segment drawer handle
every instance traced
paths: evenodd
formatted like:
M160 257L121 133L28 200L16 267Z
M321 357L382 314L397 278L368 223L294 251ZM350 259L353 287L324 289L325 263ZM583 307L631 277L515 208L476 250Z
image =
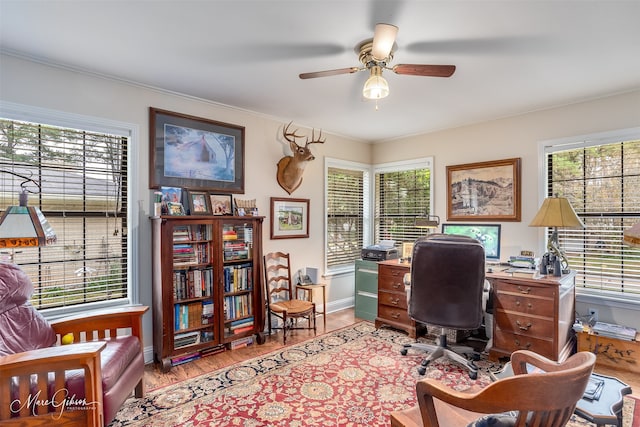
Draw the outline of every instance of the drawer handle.
M530 302L526 304L527 308L531 309L532 307L532 303ZM516 306L520 306L521 304L520 300L516 300L515 304Z
M529 294L531 291L531 287L527 287L526 289L521 287L522 286L518 286L518 290L523 294Z
M516 346L521 347L521 344L519 340L517 338L515 341ZM523 346L525 347L523 348L528 349L531 347L531 343L527 343L527 344Z
M400 283L394 283L393 282L392 287L397 290L398 289L404 288L404 285Z
M398 320L400 317L400 313L395 312L390 315L390 318L391 316L394 320Z
M516 324L517 324L520 330L527 331L532 326L531 322L528 322L526 326L523 326L519 320L516 320Z
M391 298L390 301L390 303L394 305L398 305L400 301L400 299L398 298Z

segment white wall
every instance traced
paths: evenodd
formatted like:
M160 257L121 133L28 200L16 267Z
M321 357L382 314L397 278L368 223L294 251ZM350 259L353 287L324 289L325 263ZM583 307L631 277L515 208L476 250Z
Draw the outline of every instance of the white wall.
M522 213L520 222L502 222L502 258L506 259L522 250L533 250L538 254L545 253L543 229L527 227L544 199L540 198L538 153L540 142L550 140L640 126L640 91L633 92L567 106L424 135L418 135L373 145L373 162L378 163L425 156L433 156L435 169L434 184L434 211L442 220L446 221L446 165L453 165L520 157L522 172ZM640 330L640 316L626 304L600 305L592 301L579 299L576 307L579 313L586 314L588 307L598 308L600 320L620 323L635 327Z
M495 121L370 145L329 134L324 145L316 144L311 148L317 158L306 169L302 186L290 196L278 185L275 176L277 161L289 150L281 141L281 128L290 118L274 118L175 94L41 64L6 55L0 55L0 100L137 124L140 130L140 164L131 180L137 185L143 209L138 230L130 230L130 235L139 239L140 254L139 279L142 303L151 305L150 224L148 218L151 192L148 188L148 114L149 106L243 126L246 130L245 193L241 198L256 199L261 215L265 215L263 238L265 251L284 250L293 254L295 268L323 266L324 246L324 201L323 156L365 163L381 163L430 156L435 159L435 212L444 220L446 216L446 165L516 157L522 157L522 222L503 222L503 253L507 256L522 249L532 249L539 253L543 252L541 231L527 226L539 206L537 150L539 141L640 126L640 91ZM269 240L269 198L273 197L310 198L310 238ZM353 276L326 278L330 311L353 302ZM629 310L604 308L600 310L600 318L640 327L638 316ZM151 344L151 315L145 318L146 343ZM320 128L325 124L317 122L316 127Z

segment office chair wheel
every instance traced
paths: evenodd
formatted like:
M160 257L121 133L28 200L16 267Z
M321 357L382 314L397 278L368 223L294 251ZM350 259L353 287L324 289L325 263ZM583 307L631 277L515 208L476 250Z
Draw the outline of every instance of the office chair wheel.
M403 356L405 356L409 353L408 352L407 348L404 348L400 350L400 354Z
M475 372L470 371L469 374L469 378L472 380L476 380L478 376L478 374L479 373Z
M425 367L425 368L429 365L430 361L426 359L423 359L421 362L421 366Z
M417 368L419 375L424 375L426 372L426 367L421 366Z
M480 353L476 352L473 352L471 355L471 360L475 361L479 361L481 358L481 357Z

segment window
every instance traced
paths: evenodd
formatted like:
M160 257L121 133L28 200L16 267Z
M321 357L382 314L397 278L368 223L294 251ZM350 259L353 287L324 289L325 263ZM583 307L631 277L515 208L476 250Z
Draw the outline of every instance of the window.
M640 220L640 133L640 129L597 135L578 142L563 140L544 144L544 157L547 176L545 190L546 198L555 194L568 198L585 225L584 229L559 229L560 247L566 252L570 267L578 272L576 282L578 292L627 300L640 298L640 249L626 246L622 241L623 231Z
M361 258L361 249L369 240L367 206L369 198L369 177L368 166L355 163L331 159L327 159L325 163L326 195L326 270L335 272L352 269L355 260Z
M415 227L415 218L429 215L432 211L432 157L405 162L391 163L374 167L375 189L375 217L374 221L375 241L388 240L394 240L399 247L402 242L414 242L419 237L427 233L427 230Z
M2 253L2 257L18 264L29 276L36 288L31 301L36 308L54 314L61 311L68 312L93 306L138 302L131 295L129 260L132 256L128 232L131 228L128 183L128 164L132 129L125 130L118 126L101 126L108 131L81 130L97 127L93 119L90 123L79 116L65 116L66 126L44 124L46 119L60 115L48 114L19 113L41 120L33 121L15 119L4 110L0 122L0 168L30 177L40 183L41 189L27 187L36 194L30 194L29 203L40 208L56 232L58 239L57 244L40 248L20 248ZM16 204L22 179L4 173L0 190L0 208Z

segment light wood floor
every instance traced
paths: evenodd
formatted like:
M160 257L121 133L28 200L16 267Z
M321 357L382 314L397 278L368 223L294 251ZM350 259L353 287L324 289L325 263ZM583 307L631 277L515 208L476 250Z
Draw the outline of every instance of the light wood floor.
M282 340L282 332L279 331L270 336L266 336L265 344L260 345L256 344L231 351L229 350L180 365L174 366L168 373L163 373L159 365L150 364L145 367L145 385L147 390L151 390L222 368L238 362L259 356L284 347ZM360 320L355 318L354 308L327 314L326 329L324 328L322 316L317 317L317 335L343 328L351 325ZM314 337L313 331L295 330L289 333L287 337L287 346L305 341Z
M150 364L145 367L145 384L148 391L216 370L244 360L250 359L283 347L281 331L270 336L266 336L266 342L262 345L254 344L250 346L231 351L227 351L173 367L169 372L163 373L157 365ZM321 316L317 318L317 335L343 328L353 324L361 319L356 318L353 308L327 314L327 325L325 330ZM634 395L640 395L640 375L634 373L598 366L595 371L604 375L613 376L630 385ZM287 337L287 345L296 344L314 337L313 331L295 330Z

